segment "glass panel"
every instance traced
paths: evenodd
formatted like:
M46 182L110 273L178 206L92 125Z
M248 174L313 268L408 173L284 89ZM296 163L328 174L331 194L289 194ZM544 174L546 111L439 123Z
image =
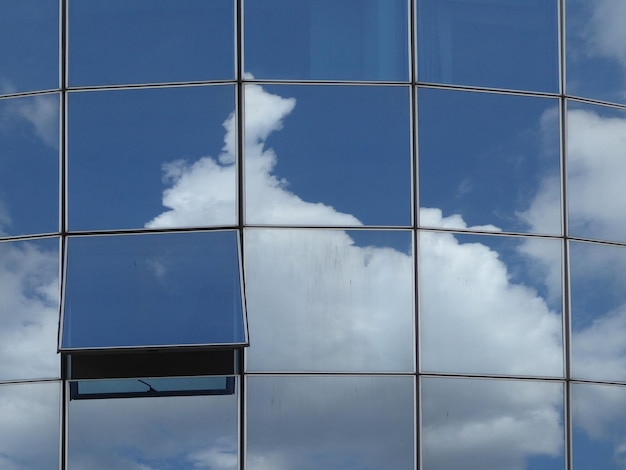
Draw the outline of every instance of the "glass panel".
M572 355L572 375L577 378L596 380L605 380L626 381L626 293L623 288L626 278L626 248L593 244L570 242L571 309L572 337L571 343Z
M245 0L245 53L246 71L258 78L352 80L388 80L399 81L408 79L408 35L407 2L403 0L324 0Z
M411 212L410 111L409 89L404 87L344 86L266 86L251 85L245 88L245 150L246 216L249 223L328 225L409 225Z
M232 86L210 86L73 93L69 97L69 226L73 230L106 229L148 227L175 227L232 224L236 222L236 179L234 139L234 96Z
M419 123L419 145L420 207L440 209L447 216L459 214L471 225L478 225L477 229L534 232L556 234L561 232L559 129L558 100L532 97L442 90L420 88L418 99ZM421 219L422 226L436 226L432 220Z
M59 22L59 0L32 0L27 2L16 1L2 2L2 15L0 15L0 43L4 45L0 50L0 94L58 88L59 78L59 38L58 34Z
M423 371L553 376L563 376L563 367L561 301L561 242L557 240L522 240L517 238L463 235L446 233L421 232L419 249L421 328L421 366Z
M70 0L69 5L69 73L71 85L101 85L131 83L145 83L226 79L234 77L234 9L232 0L213 0L209 1L181 0L174 2L164 0Z
M596 1L578 0L567 0L566 5L566 85L568 94L626 104L626 38L624 26L626 22L626 4L620 1L600 0Z
M323 468L353 470L381 470L385 469L410 470L414 469L414 377L247 377L247 466L248 470L283 469L316 470Z
M564 469L563 387L561 383L551 383L495 380L475 380L423 378L421 391L422 405L422 469L427 470L458 470L479 469L483 470L522 469L527 470Z
M59 377L59 360L57 353L59 298L59 287L58 278L59 268L58 239L46 239L44 240L0 243L0 380L34 379Z
M418 73L420 81L451 84L555 92L559 90L558 81L558 1L552 0L417 0Z
M65 290L63 335L62 348L93 348L199 344L220 344L243 343L245 339L237 248L236 232L209 232L205 233L187 233L70 238L68 242L67 278Z
M58 232L59 221L59 101L58 94L0 100L0 236Z
M59 449L61 424L60 403L60 383L51 382L49 383L32 383L0 385L0 449L0 467L9 470L59 470Z
M573 469L586 469L621 470L626 462L626 396L626 388L614 386L583 384L574 383L571 387L572 419L573 431Z
M626 241L626 218L619 216L626 213L626 199L623 195L626 184L626 155L624 151L626 144L626 111L572 102L568 102L567 124L567 159L568 181L569 235L607 240Z
M300 230L248 230L245 235L246 257L246 294L250 325L250 335L254 338L248 356L248 369L275 371L414 371L413 272L411 232Z
M228 395L136 398L123 398L92 400L74 400L69 402L68 451L69 470L160 469L207 468L225 470L236 470L238 466L238 427L237 394Z

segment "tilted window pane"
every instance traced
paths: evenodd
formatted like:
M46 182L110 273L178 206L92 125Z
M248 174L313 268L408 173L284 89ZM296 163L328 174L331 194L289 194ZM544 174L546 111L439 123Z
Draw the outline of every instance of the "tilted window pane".
M251 223L302 225L409 225L411 221L410 97L408 88L380 86L270 86L248 85L245 91L245 170L246 222Z
M179 0L175 2L163 0L69 0L69 76L71 85L97 85L191 81L234 78L234 0L213 0L209 1Z
M236 220L236 183L234 105L234 91L232 86L205 86L70 93L68 123L69 131L68 169L69 225L72 230L135 228L162 228L234 224Z
M626 437L626 389L622 386L614 386L573 383L571 387L573 469L596 468L606 470L620 470L624 468L625 453L624 444Z
M3 2L0 18L0 42L4 45L0 50L0 95L11 93L58 88L59 84L59 0L32 0L27 2L17 1Z
M322 468L335 469L414 470L414 402L414 377L349 377L335 376L329 377L247 376L247 466L248 470L285 469L316 470Z
M626 3L619 1L608 1L566 0L566 7L566 80L567 94L626 104L626 40L624 25L626 21Z
M623 287L626 280L626 248L570 241L571 312L571 331L572 376L576 378L598 380L626 381L626 294Z
M626 182L626 111L600 106L596 106L569 101L567 115L567 162L569 225L569 235L603 240L626 241L626 218L622 216L626 211L626 200L624 193Z
M11 470L59 470L59 448L61 424L60 401L61 384L57 382L42 383L0 384L0 453L0 468Z
M563 376L561 294L561 242L557 240L527 240L516 238L489 236L455 235L448 233L421 232L419 248L421 348L421 369L425 372L475 373L527 375L532 376Z
M420 81L450 84L554 92L559 90L558 74L559 70L558 47L558 0L417 0L417 13L418 75Z
M245 62L246 71L258 78L348 80L375 80L406 81L408 77L408 21L406 0L298 0L245 0L244 30Z
M246 230L246 295L250 321L250 335L254 338L247 358L248 369L271 371L401 371L410 372L414 370L413 275L411 232L303 230Z
M137 235L90 237L75 237L68 240L67 277L65 289L62 348L75 349L177 345L218 345L243 344L246 340L241 294L237 239L236 232L222 232Z
M460 215L468 226L487 231L513 231L556 234L561 233L561 196L559 111L558 100L552 99L485 93L478 93L420 88L418 94L419 130L419 200L421 208L438 208L445 217ZM420 219L421 226L443 227L442 222L429 219Z
M150 469L217 468L225 470L238 470L238 393L222 395L132 398L95 399L91 400L71 400L68 405L68 470ZM175 380L180 384L184 378Z
M56 94L0 100L0 236L58 232L59 225L59 98Z
M563 387L562 383L549 383L520 381L423 378L421 384L422 466L423 470L462 470L473 469L490 470L513 469L536 470L546 469L563 470L565 466L564 458Z

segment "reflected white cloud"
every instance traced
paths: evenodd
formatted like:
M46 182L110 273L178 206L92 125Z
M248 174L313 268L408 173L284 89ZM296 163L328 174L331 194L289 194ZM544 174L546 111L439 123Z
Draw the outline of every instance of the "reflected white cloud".
M623 47L626 42L626 30L623 25L626 20L626 3L620 0L596 0L593 4L592 13L588 23L588 28L586 32L587 44L589 48L588 53L594 55L616 60L620 62L622 66L626 68L626 48Z
M29 123L35 136L48 146L58 150L59 142L59 102L58 95L45 95L15 98L7 101L7 106L3 107L0 117L0 128L9 131L21 120Z

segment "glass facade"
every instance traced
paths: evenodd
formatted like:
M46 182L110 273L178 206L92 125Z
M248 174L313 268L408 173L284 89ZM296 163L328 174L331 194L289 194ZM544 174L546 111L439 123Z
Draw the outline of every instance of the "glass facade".
M34 0L2 2L0 66L0 468L10 470L291 470L542 470L621 469L626 465L626 196L626 2L609 0Z

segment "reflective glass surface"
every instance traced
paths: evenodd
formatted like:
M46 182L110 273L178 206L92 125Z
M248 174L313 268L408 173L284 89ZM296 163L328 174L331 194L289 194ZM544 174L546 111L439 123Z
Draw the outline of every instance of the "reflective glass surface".
M245 70L258 78L344 80L373 80L406 81L408 77L408 29L407 4L406 0L298 0L245 0L244 30Z
M246 222L251 223L305 225L409 225L411 216L410 193L411 185L409 88L400 87L366 86L271 86L249 85L245 92L245 166Z
M0 236L57 232L59 224L59 96L54 94L0 100Z
M207 86L73 93L69 97L69 143L68 156L69 225L72 230L104 229L149 227L154 228L234 224L236 220L236 178L234 140L234 94L231 86Z
M623 26L626 22L626 2L612 0L566 0L566 88L567 94L626 104L626 30Z
M524 241L517 238L487 236L455 235L448 233L421 232L419 245L421 360L422 371L550 376L563 376L561 297L561 242L557 240ZM558 273L553 279L552 272Z
M61 424L60 401L61 386L59 382L43 383L5 384L0 386L0 468L8 470L59 470L59 448Z
M558 0L417 0L417 13L418 75L420 81L451 84L553 92L558 92Z
M422 405L421 409L422 431L422 469L427 470L494 470L510 469L531 470L564 470L563 386L559 383L551 383L516 381L423 378L421 383Z
M59 376L59 358L57 354L58 318L59 304L59 287L58 276L59 270L58 239L45 239L44 240L11 242L0 243L0 380L55 378ZM2 453L0 448L0 463Z
M598 385L575 383L571 386L573 457L573 468L577 470L601 468L607 470L616 470L623 469L626 462L626 449L624 443L626 439L626 388L617 386Z
M59 87L59 69L58 65L59 55L59 0L31 0L26 2L18 1L3 1L0 19L0 43L4 45L0 50L0 95L4 94L36 90L52 89Z
M626 294L623 287L626 280L626 247L619 247L577 242L570 242L571 310L571 327L572 375L576 378L603 380L626 381Z
M300 230L258 229L245 231L246 294L252 343L247 356L249 370L290 371L414 371L413 278L411 232Z
M71 85L93 85L190 81L234 78L234 0L213 0L209 1L179 0L173 2L165 0L69 0L69 76Z
M626 111L568 101L567 118L567 159L568 183L569 235L604 240L626 241L626 219L622 216L626 211L626 200L624 193L626 182Z
M68 240L67 276L65 290L62 348L93 348L201 344L225 344L245 342L236 232L209 232L72 238Z
M441 209L446 217L459 213L468 224L478 229L515 231L557 234L561 232L559 129L558 101L553 99L420 88L418 92L419 198L421 207ZM421 226L433 226L430 220L420 220Z
M104 399L88 400L74 400L69 402L68 443L68 470L99 470L122 469L126 470L202 468L226 470L236 470L238 466L238 442L237 393L232 395Z
M414 466L414 377L290 377L252 376L247 379L247 466L248 470L287 469L316 470L320 468L354 470L381 470L385 469L412 470Z

